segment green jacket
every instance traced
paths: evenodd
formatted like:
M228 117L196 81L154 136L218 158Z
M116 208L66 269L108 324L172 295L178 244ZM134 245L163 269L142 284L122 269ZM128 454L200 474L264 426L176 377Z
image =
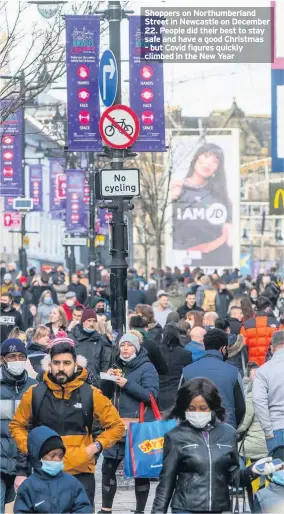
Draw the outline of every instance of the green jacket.
M237 430L238 434L246 432L244 439L239 445L239 449L240 455L246 459L258 459L263 458L267 456L267 451L266 442L265 438L264 433L255 415L253 407L252 394L252 390L253 384L252 380L249 380L246 391L246 413L243 422Z

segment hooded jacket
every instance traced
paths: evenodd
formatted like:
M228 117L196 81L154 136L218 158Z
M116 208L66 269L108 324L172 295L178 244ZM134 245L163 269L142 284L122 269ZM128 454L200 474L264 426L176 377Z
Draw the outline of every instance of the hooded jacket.
M228 349L228 356L227 363L231 364L236 367L239 371L241 376L244 377L245 371L247 367L248 361L248 355L247 348L245 345L244 337L240 333L237 337L235 334L229 334L228 341L229 342Z
M64 470L73 475L84 473L94 473L95 466L94 459L89 460L85 447L90 445L93 441L92 435L85 425L80 394L80 387L88 380L88 372L84 368L81 372L77 373L72 381L59 385L52 380L48 372L45 372L43 379L47 386L47 392L43 399L37 420L37 426L44 425L56 430L61 437L66 448L66 453L64 457ZM125 429L117 411L108 399L102 395L101 391L89 385L93 394L93 418L99 421L100 425L105 429L97 438L103 449L110 447L124 435ZM9 426L12 435L22 453L27 454L27 443L28 433L33 420L32 406L33 386L27 390L20 403L14 417Z
M161 411L165 411L174 405L182 373L183 368L192 363L192 356L190 351L185 351L181 344L179 345L169 345L163 344L161 347L164 358L168 368L167 373L160 376L159 379L160 388L159 395L159 406Z
M33 469L32 475L23 482L19 488L14 507L14 514L34 513L38 512L42 514L47 513L53 514L74 513L91 513L92 509L85 490L82 484L74 477L62 471L53 477L42 470L39 455L42 445L50 438L59 435L45 425L38 430L32 430L28 438L28 446L29 456Z
M139 418L140 402L144 403L147 408L145 414L145 421L154 421L154 416L150 407L150 393L157 400L159 388L159 381L158 374L153 364L150 362L145 349L142 346L139 353L130 363L125 363L118 357L116 364L122 371L122 375L128 380L123 389L112 382L109 382L112 393L113 403L117 408L119 413L122 418ZM110 458L118 458L123 456L124 450L124 444L119 443L111 448L106 452L104 452L104 456Z
M36 380L29 377L26 371L20 377L16 377L10 374L4 366L1 366L0 371L0 399L1 419L0 423L1 431L1 440L0 467L1 473L14 476L19 475L26 476L28 469L26 457L22 455L18 449L16 444L11 435L9 428L9 424L13 417L18 403L27 389L32 385L37 383Z
M48 347L43 346L36 342L32 342L28 345L27 349L28 353L28 357L32 366L36 373L40 373L42 370L42 362L45 357L48 353L49 351Z
M156 342L158 345L161 344L162 338L163 329L159 323L154 322L154 323L149 324L147 328L148 330L148 337Z
M279 323L273 314L268 314L265 312L257 312L256 317L246 321L241 330L241 334L244 336L246 344L248 348L248 355L249 361L256 362L260 367L264 364L267 351L271 341L272 336L279 328Z
M54 302L50 305L48 305L43 302L44 303L39 303L39 305L37 311L37 324L40 325L46 325L50 320L50 314L54 307L58 307L57 306Z
M135 328L136 331L140 332L143 337L143 346L146 350L148 354L148 357L150 361L155 367L159 375L163 375L167 374L168 370L168 365L166 361L162 350L160 345L159 345L150 337L146 331L140 328Z
M240 375L235 367L223 361L223 357L220 351L214 350L207 350L203 357L186 367L183 371L184 380L187 381L199 377L204 377L212 381L216 386L222 399L223 406L226 410L226 422L236 428L242 421L245 414L245 401L243 392L243 388Z
M81 355L85 357L87 361L87 365L91 372L99 378L100 372L108 371L109 367L109 363L110 353L106 348L104 338L96 331L88 334L84 330L82 324L79 324L74 327L70 333L70 338L74 340L75 344L76 353Z
M241 434L245 433L244 438L240 444L239 449L240 454L246 459L259 459L263 458L267 456L267 450L265 437L262 429L255 415L253 406L252 393L253 385L253 381L250 379L247 386L246 393L246 413L242 424L238 429L238 433Z

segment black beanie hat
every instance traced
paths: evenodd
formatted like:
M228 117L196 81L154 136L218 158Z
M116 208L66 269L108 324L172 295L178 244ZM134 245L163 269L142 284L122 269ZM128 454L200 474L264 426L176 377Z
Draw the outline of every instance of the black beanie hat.
M49 438L43 443L43 444L40 449L39 456L39 461L45 455L51 451L59 448L63 450L65 455L66 449L60 436L53 436Z

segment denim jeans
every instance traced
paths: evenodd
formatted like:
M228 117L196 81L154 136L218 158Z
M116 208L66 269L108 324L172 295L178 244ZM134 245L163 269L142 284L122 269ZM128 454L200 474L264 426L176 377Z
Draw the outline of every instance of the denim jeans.
M14 501L15 497L14 484L13 486L15 477L13 476L14 477L7 475L2 474L0 478L0 514L4 514L5 510L5 504Z
M266 439L266 442L269 455L275 447L282 445L284 445L284 429L279 429L281 430L275 430L274 433L274 437L272 438Z

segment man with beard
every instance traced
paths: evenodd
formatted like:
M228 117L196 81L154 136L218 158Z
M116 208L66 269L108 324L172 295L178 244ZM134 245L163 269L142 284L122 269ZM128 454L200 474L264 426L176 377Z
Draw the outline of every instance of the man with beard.
M70 332L70 337L75 343L76 352L84 357L87 361L87 366L99 381L100 372L106 372L109 368L109 353L106 349L105 339L98 333L97 314L94 309L85 309L82 314L81 323L77 324Z
M95 486L94 472L95 468L95 455L110 447L122 438L125 432L124 425L112 404L99 390L87 383L88 371L77 366L77 358L73 341L67 338L61 338L54 343L50 351L50 359L49 370L45 372L42 383L28 389L21 401L14 417L10 424L11 435L15 440L20 451L26 455L28 451L27 444L28 433L33 428L44 425L56 431L62 438L66 451L64 458L64 471L74 476L83 484L92 505L94 500ZM104 429L93 442L92 427L95 418Z

